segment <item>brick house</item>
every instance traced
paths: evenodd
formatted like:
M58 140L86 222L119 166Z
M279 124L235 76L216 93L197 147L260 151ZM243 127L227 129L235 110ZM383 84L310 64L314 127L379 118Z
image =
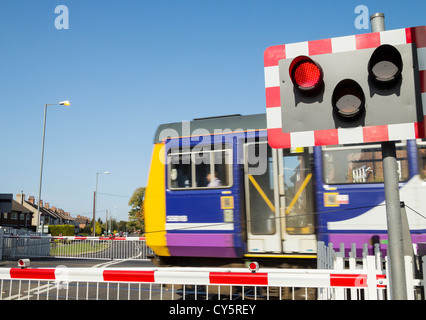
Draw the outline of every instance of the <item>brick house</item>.
M66 224L75 226L75 232L78 233L79 229L79 224L75 218L71 217L70 213L58 208L49 205L49 203L43 203L43 200L40 201L40 225L61 225ZM28 210L33 213L31 223L32 227L37 225L37 215L38 207L35 200L34 196L29 196L28 200L26 200L26 194L16 194L16 202L20 204Z
M23 228L30 229L33 216L33 212L18 202L12 199L12 210L8 211L1 212L0 221L0 226L5 227L10 227L18 229Z
M80 230L81 229L83 229L88 225L90 225L91 219L87 217L79 215L78 214L76 219L79 225Z

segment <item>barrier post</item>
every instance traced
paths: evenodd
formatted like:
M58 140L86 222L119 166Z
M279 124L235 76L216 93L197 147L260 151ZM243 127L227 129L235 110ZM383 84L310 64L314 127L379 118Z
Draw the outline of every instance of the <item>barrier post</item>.
M368 256L366 257L367 267L367 299L370 300L377 300L377 289L376 268L376 260L375 256Z
M413 261L411 256L405 256L404 259L405 263L406 279L407 296L407 300L415 300L414 291L414 287L413 282L414 278L413 267Z
M3 252L4 236L4 230L1 226L0 229L0 262L2 259Z

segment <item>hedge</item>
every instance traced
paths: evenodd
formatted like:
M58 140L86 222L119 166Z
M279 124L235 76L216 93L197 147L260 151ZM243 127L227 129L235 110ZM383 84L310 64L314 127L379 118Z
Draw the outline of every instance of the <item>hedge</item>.
M49 233L53 236L59 236L60 234L63 236L74 236L75 234L75 227L72 225L49 225Z

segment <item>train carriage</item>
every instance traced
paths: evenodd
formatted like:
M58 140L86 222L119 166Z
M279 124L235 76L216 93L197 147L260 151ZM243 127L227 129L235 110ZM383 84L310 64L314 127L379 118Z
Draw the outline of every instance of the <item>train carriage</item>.
M380 144L347 145L283 149L271 149L267 143L266 114L244 116L236 115L198 119L192 121L160 125L156 133L145 199L145 220L147 244L152 248L156 255L165 261L207 261L233 261L246 258L299 258L313 261L316 257L317 241L332 242L336 247L345 242L347 248L354 242L359 250L366 242L371 248L374 243L380 243L381 249L386 250L387 233L382 164ZM423 211L426 206L426 183L424 179L426 171L426 142L418 139L397 142L397 156L399 172L401 201L405 202L408 221L414 243L425 241L426 221Z

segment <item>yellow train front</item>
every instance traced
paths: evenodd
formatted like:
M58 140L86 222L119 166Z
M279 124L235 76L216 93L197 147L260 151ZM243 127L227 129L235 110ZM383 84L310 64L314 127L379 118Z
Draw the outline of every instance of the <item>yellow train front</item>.
M294 169L293 176L286 177L288 182L294 180L293 187L298 187L298 195L290 210L295 216L286 227L283 217L286 213L280 210L279 181L279 170L283 171L282 163L279 169L277 160L278 154L267 145L266 114L245 116L235 115L231 116L197 119L193 121L161 125L156 133L145 199L145 220L147 245L163 260L175 265L179 261L188 264L192 261L216 261L234 261L242 258L269 257L292 257L315 258L316 241L313 217L305 214L312 208L312 192L307 192L312 184L309 169L309 151L302 149L293 151L291 158ZM283 251L283 234L286 237L286 246ZM300 179L304 180L304 185L299 184ZM300 175L296 181L296 174Z

